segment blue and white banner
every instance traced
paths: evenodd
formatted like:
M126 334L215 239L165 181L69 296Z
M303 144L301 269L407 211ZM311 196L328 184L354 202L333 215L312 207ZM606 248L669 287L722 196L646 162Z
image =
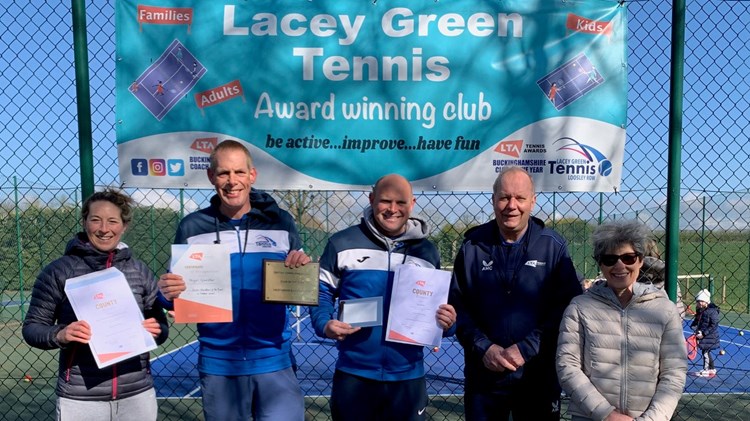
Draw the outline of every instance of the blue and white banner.
M416 190L488 191L503 166L524 166L534 177L538 191L619 191L624 151L626 115L626 8L616 0L567 1L531 0L476 1L391 1L151 0L146 4L132 0L116 0L116 114L120 178L125 186L163 188L210 187L206 173L209 152L219 142L230 138L244 142L253 155L258 172L256 187L267 189L368 189L381 175L396 172L411 180Z

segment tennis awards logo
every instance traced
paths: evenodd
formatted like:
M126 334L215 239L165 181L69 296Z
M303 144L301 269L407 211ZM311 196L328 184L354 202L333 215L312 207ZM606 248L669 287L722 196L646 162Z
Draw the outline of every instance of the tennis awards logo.
M204 256L204 253L202 252L194 252L189 255L189 259L198 261L202 261Z
M494 150L499 153L515 158L519 158L520 157L523 145L523 140L509 140L505 141L501 141Z

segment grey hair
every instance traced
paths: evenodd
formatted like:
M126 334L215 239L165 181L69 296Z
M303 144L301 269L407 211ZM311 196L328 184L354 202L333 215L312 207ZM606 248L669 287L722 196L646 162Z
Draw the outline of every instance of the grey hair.
M641 222L633 220L622 220L620 221L608 222L597 227L592 234L593 254L594 259L598 262L603 254L611 253L618 248L625 245L629 245L633 247L634 251L642 256L646 253L648 243L651 237L651 232L649 228Z

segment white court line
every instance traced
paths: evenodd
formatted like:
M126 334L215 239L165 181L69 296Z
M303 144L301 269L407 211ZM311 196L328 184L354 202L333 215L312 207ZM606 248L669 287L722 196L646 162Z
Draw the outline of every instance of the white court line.
M158 355L154 357L149 361L153 362L162 357L165 356L169 355L182 349L198 342L197 340L194 341L186 344L180 347L174 349L166 353Z
M187 395L183 396L183 398L189 398L194 397L195 394L199 391L200 391L200 386L198 386L198 387L188 393Z
M733 345L739 347L746 348L750 348L750 345L743 344L737 343L733 341L720 339L720 342L722 342ZM691 330L684 330L683 328L683 333L686 333L690 335L694 334L695 333Z

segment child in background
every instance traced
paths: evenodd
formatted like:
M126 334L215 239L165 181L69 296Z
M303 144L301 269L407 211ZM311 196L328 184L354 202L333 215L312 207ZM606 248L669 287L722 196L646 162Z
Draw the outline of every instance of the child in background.
M695 331L698 342L698 347L701 351L703 358L703 369L697 374L702 377L712 377L716 375L716 371L711 351L720 348L718 329L720 312L719 307L711 303L711 295L708 290L702 289L696 297L696 313L691 326Z

